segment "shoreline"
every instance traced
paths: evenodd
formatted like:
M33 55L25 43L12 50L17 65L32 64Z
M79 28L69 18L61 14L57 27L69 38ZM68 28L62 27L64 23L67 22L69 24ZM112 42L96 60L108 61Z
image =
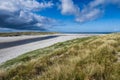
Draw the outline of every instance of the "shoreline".
M0 49L0 64L5 62L6 61L14 58L18 56L26 53L32 51L43 48L48 47L56 43L61 42L62 42L78 38L90 37L91 36L97 36L95 35L89 35L91 34L87 35L83 35L79 34L80 35L76 34L78 35L74 34L76 35L72 34L61 34L57 35L59 34L53 34L58 36L56 37L55 37L47 39L35 41L28 43L20 45L18 45L6 48ZM14 43L13 36L12 38L12 39ZM7 39L6 37L6 39L10 41L10 39ZM41 37L46 37L44 36L46 35L43 36ZM39 36L36 37L40 37L42 36ZM1 39L0 41L2 42ZM26 38L28 38L27 36Z

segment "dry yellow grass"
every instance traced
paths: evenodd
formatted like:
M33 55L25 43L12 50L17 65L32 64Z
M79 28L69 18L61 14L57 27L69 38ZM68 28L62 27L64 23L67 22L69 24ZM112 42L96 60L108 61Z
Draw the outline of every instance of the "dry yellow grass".
M119 56L117 56L120 51L120 34L116 33L118 34L111 34L103 36L92 37L80 39L77 39L61 43L59 43L47 48L31 52L32 53L28 53L17 58L2 65L1 68L2 70L6 70L1 72L0 73L0 79L3 80L47 80L120 80L120 63L118 60ZM26 61L23 60L27 58L29 57L30 58ZM32 54L34 54L33 56L29 56ZM15 60L17 61L15 62L14 60Z

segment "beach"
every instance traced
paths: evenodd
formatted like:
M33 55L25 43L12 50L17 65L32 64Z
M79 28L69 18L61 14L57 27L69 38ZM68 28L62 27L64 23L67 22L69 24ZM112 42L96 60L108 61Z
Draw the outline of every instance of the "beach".
M59 42L63 42L68 40L72 40L73 39L86 37L91 36L98 35L96 34L56 34L52 35L44 35L38 36L40 35L32 36L22 36L6 37L0 37L0 63L2 63L6 61L16 57L25 53L38 49L47 47Z

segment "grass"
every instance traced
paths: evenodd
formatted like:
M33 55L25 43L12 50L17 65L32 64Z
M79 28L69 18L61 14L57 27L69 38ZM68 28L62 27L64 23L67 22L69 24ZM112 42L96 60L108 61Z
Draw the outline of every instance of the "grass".
M120 80L120 63L118 60L119 57L118 54L120 51L120 34L118 33L116 34L112 34L101 36L91 37L79 39L72 40L60 43L58 43L52 46L45 48L37 50L27 53L9 61L8 61L0 66L0 79L3 80Z
M0 33L1 38L2 37L11 36L15 36L28 35L41 35L52 34L56 34L56 32L11 32L9 33Z

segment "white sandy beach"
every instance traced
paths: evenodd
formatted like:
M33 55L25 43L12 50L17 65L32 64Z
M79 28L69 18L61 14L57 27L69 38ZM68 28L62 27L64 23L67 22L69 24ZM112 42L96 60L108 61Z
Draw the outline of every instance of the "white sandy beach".
M71 40L77 38L81 38L90 36L94 36L94 33L93 35L91 34L86 35L82 34L58 34L54 35L51 36L57 36L55 37L50 38L37 41L35 41L28 43L20 45L19 44L14 46L13 46L5 48L1 48L0 51L0 64L6 61L16 57L25 53L38 49L50 46L54 44L59 42L63 42L69 40ZM52 35L43 35L41 36L24 36L10 37L0 37L0 43L4 43L11 42L19 41L22 40L36 38L40 38L50 36ZM9 43L8 43L8 47L9 45Z

